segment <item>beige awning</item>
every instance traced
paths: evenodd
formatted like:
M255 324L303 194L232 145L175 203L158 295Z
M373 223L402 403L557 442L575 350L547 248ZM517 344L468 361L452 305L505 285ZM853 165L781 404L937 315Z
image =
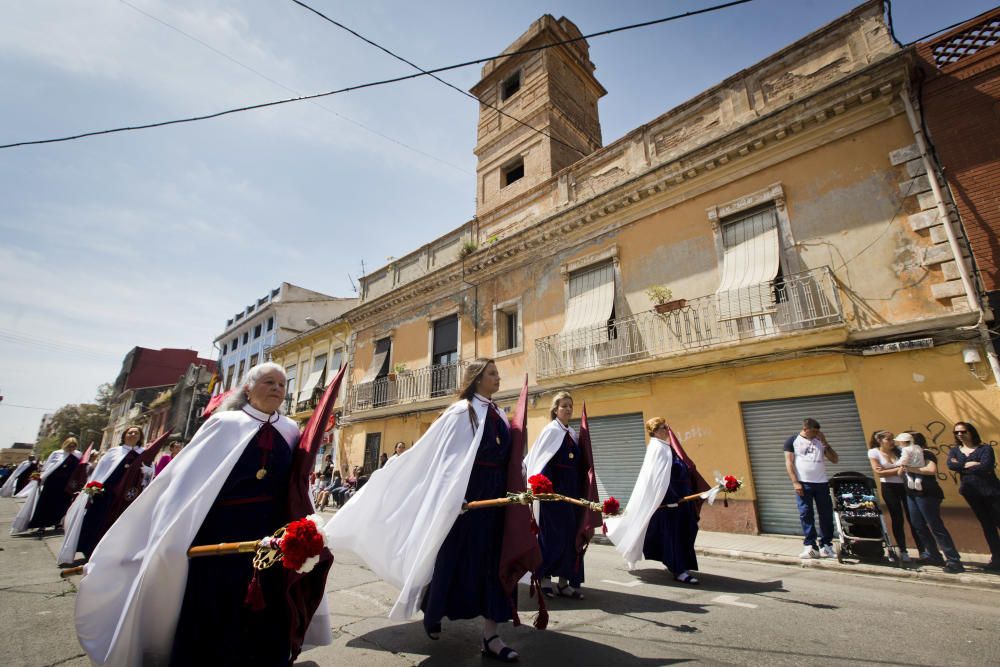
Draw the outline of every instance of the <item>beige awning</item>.
M560 334L564 336L585 330L594 330L597 339L588 334L584 337L592 340L607 340L607 322L612 315L614 304L614 275L613 264L609 262L595 267L575 272L570 276L569 292L565 322Z
M732 319L763 313L773 312L776 307L771 283L777 275L780 264L780 246L774 209L768 209L737 221L723 224L722 230L725 250L721 280L717 291L720 319Z
M374 381L382 367L388 354L388 350L377 352L374 356L372 362L361 381L361 383L365 383Z
M314 390L319 386L323 370L321 369L311 373L299 392L297 401L301 402L310 399Z

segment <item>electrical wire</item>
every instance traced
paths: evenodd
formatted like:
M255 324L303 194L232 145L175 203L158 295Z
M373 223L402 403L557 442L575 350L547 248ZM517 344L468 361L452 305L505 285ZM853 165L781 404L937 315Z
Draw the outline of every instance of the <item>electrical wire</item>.
M994 8L950 25L936 30L906 43L905 46L909 46L933 36L960 26L966 23L973 21L994 11Z
M233 114L326 97L371 88L378 87L515 56L544 50L597 37L650 26L720 10L751 2L754 0L735 0L730 2L676 15L601 31L536 47L528 48L500 55L481 58L401 76L358 84L324 92L242 106L211 113L164 121L154 122L87 132L55 138L22 141L0 145L0 149L64 142L96 136L142 130L209 120Z
M55 412L59 410L56 408L49 408L34 406L28 406L24 405L12 404L4 402L0 402L0 407L6 407L23 409L40 410L50 412Z
M292 88L266 75L200 39L138 7L125 0L119 0L120 3L197 43L266 81L296 95L303 95L301 91ZM470 171L441 158L437 157L378 131L358 121L344 115L316 101L311 101L310 103L323 110L374 135L428 158L450 167L467 175L473 175Z

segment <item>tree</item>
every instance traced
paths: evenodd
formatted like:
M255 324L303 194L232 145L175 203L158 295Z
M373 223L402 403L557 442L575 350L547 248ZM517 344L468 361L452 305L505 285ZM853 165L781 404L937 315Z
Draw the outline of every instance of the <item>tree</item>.
M75 436L80 442L81 448L85 449L91 440L99 443L104 429L108 424L110 416L110 405L115 393L110 384L102 384L97 388L96 403L71 404L62 406L54 414L50 423L49 434L39 444L40 459L44 461L47 456L58 448L66 437Z

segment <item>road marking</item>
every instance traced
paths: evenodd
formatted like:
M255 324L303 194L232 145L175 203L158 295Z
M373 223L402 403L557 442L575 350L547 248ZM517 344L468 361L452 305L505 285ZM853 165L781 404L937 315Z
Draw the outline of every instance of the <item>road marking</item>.
M622 582L611 580L603 579L601 583L605 583L614 584L619 586L630 587L635 587L640 585L644 582L638 580L634 580L627 582Z
M738 600L738 596L732 595L720 595L711 600L714 602L734 606L754 609L758 608L758 605L750 603L740 602Z

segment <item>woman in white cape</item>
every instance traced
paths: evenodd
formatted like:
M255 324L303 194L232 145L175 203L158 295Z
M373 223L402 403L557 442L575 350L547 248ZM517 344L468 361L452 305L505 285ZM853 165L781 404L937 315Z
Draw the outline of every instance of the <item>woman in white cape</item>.
M8 477L0 489L0 497L12 497L22 492L30 482L30 475L37 470L37 462L33 456L30 456L28 460L22 461Z
M580 588L584 579L583 553L577 551L577 537L583 509L568 503L536 503L534 508L539 530L538 536L542 555L542 566L536 574L541 582L542 592L549 598L555 597L557 591L560 596L584 599ZM554 395L550 411L551 422L543 428L525 460L528 477L543 473L552 483L554 492L573 498L584 498L587 494L587 462L582 454L577 433L569 424L573 411L573 398L568 392L562 391ZM557 589L553 591L551 579L554 575L559 577Z
M187 548L199 544L260 539L286 523L284 512L292 454L300 436L297 424L276 412L284 399L285 375L281 366L268 362L251 368L242 387L205 424L171 464L162 471L110 529L86 565L76 602L76 625L79 641L94 663L114 665L221 664L288 665L289 658L289 624L281 566L262 571L260 582L265 608L256 612L243 604L252 575L251 557L245 554L188 559ZM305 647L326 644L332 641L325 597L305 633Z
M28 484L31 488L26 501L12 523L11 534L37 527L40 538L46 527L60 525L72 499L66 488L70 477L80 461L81 453L77 450L79 441L74 437L68 437L63 442L60 449L52 452L46 461L39 479Z
M695 506L692 502L679 502L681 498L692 493L691 473L680 456L675 456L669 440L669 431L665 420L661 416L646 421L646 429L650 438L638 478L623 516L606 518L607 535L624 558L629 569L633 569L638 561L644 559L662 561L680 583L699 584L690 571L698 569L694 545L698 527L698 519Z
M409 450L393 458L366 483L328 523L325 529L331 550L344 549L357 554L381 578L402 590L388 617L406 621L423 608L425 629L430 637L437 640L443 616L453 619L483 616L483 653L512 662L519 656L498 637L497 624L512 619L512 602L502 589L499 577L499 561L504 529L502 509L481 509L462 513L463 502L505 496L511 431L503 412L496 409L490 399L499 388L500 378L493 360L477 359L465 369L459 401L450 406Z

